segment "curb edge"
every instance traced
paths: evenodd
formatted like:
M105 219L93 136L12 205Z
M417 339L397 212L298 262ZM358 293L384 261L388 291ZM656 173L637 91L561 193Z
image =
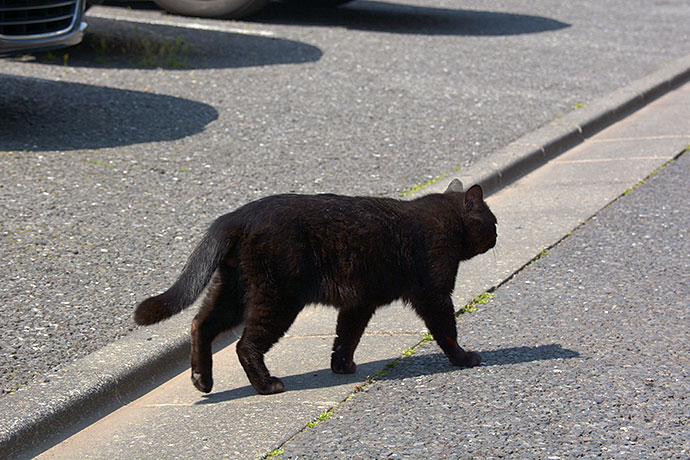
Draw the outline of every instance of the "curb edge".
M473 164L468 171L460 171L445 178L424 189L424 193L442 193L452 179L460 179L465 185L480 183L488 196L516 181L562 153L580 144L590 137L680 86L690 80L690 53L661 66L656 70L624 87L550 122L538 129L524 135L503 148Z

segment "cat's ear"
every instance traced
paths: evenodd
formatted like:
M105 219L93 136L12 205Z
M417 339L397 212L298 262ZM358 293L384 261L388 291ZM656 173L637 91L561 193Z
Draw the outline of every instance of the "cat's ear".
M483 191L482 187L478 184L476 184L469 188L465 194L464 201L466 209L472 209L474 206L483 202Z
M461 181L457 179L453 179L446 190L445 193L454 192L462 192L463 190L463 185Z

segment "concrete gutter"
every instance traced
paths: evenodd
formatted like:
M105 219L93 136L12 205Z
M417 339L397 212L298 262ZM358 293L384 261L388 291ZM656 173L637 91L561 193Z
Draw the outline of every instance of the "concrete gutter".
M0 398L0 458L27 458L43 446L48 446L65 438L159 385L188 366L188 329L195 309L193 308L155 327L136 330L127 336L35 383L24 389ZM554 121L538 130L524 136L488 157L478 161L470 168L425 189L429 192L442 191L450 179L459 178L467 185L481 183L489 195L525 175L604 128L612 124L671 90L690 80L690 54L664 66L651 74L604 98ZM239 330L224 335L218 346L228 345L236 340Z
M13 458L37 445L58 441L70 435L163 382L183 363L188 362L189 350L189 337L188 330L193 311L189 310L169 321L165 322L154 328L140 329L113 343L18 391L0 398L0 458Z

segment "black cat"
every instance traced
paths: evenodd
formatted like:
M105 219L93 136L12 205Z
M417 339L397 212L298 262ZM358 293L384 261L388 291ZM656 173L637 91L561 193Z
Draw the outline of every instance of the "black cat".
M461 182L454 180L444 194L432 194L408 201L384 198L323 195L276 195L257 200L217 219L191 255L178 280L165 292L142 302L136 309L134 317L137 324L148 326L171 316L191 305L213 278L206 297L191 326L191 363L193 384L202 392L210 392L213 384L211 342L222 331L244 322L244 332L236 347L239 359L252 385L261 395L284 391L284 382L268 373L263 356L286 332L306 304L328 304L339 309L330 369L336 373L355 373L353 355L365 328L377 308L400 298L414 308L451 362L460 366L476 366L482 360L477 353L463 350L458 344L454 308L451 298L459 263L494 247L496 240L496 219L484 201L482 188L477 184L464 193Z

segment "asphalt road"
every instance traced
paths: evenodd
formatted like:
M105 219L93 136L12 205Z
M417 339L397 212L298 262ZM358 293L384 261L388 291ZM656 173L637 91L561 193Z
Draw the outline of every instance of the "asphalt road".
M688 400L690 331L689 312L690 278L690 192L686 184L690 169L690 156L686 153L638 188L610 205L497 290L493 299L477 311L460 317L461 330L471 331L486 348L480 351L485 361L476 369L454 370L435 346L422 345L414 356L404 358L391 372L339 407L329 419L299 433L285 445L281 459L353 458L406 459L508 458L533 459L597 458L616 459L687 459L690 455Z
M92 8L89 33L83 45L34 59L0 59L0 233L0 387L4 394L133 330L131 312L137 301L170 285L205 226L218 215L259 196L280 192L329 192L394 196L414 185L465 166L543 124L653 71L656 66L688 53L690 8L686 1L606 1L581 4L518 1L462 3L419 0L403 3L357 1L340 10L297 11L276 4L248 23L168 17L155 9ZM126 14L129 21L108 19Z

